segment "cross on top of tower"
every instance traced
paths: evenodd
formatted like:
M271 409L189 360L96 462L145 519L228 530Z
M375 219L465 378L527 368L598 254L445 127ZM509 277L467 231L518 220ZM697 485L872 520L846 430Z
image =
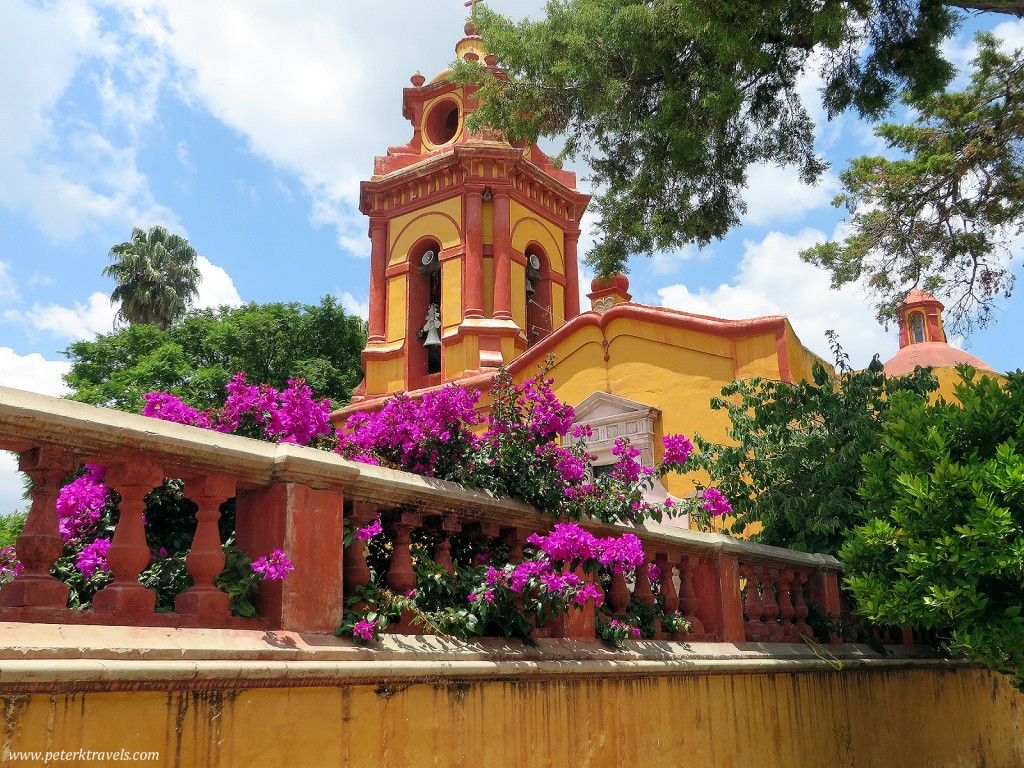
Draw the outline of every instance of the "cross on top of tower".
M476 19L476 7L479 2L482 2L482 0L465 0L467 1L463 4L467 7L471 8L471 18L474 22Z

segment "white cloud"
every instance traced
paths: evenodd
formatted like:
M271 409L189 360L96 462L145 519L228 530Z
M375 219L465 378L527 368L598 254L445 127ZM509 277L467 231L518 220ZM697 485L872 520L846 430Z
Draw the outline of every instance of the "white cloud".
M43 287L51 287L56 284L56 280L52 276L43 274L38 272L34 272L29 279L28 284L30 288Z
M71 306L35 303L27 310L8 310L3 313L3 319L12 322L19 322L57 338L73 340L91 339L98 335L113 332L118 306L111 304L109 295L101 292L93 292L85 303L75 301ZM194 304L195 308L214 308L226 305L239 306L242 300L231 278L224 269L199 256L197 262L201 277L198 296Z
M748 173L748 183L744 195L747 205L747 212L742 218L742 224L767 225L804 218L814 208L829 205L840 185L837 177L830 172L824 173L818 184L813 186L800 180L797 169L767 164L758 164L751 167Z
M691 291L684 283L668 286L657 290L663 306L686 311L731 319L743 319L769 314L786 314L804 344L828 357L827 347L823 335L829 328L837 331L841 342L855 366L865 366L875 353L880 353L883 361L894 355L898 347L894 330L887 331L878 325L859 290L849 287L836 292L830 289L829 273L799 260L799 251L825 239L823 232L807 228L794 235L772 232L759 242L745 241L745 252L735 279L712 290Z
M48 360L36 352L22 356L9 347L0 347L0 386L11 387L53 396L61 396L67 393L68 389L64 384L61 377L69 371L71 366L69 362Z
M213 264L205 257L199 256L197 260L197 265L201 274L201 280L199 286L199 294L194 304L195 308L217 308L223 306L238 306L243 303L231 277L223 268Z
M688 245L675 251L663 252L657 252L652 255L650 261L651 270L656 275L669 275L675 273L684 262L696 259L702 261L707 261L713 256L710 248L701 249L693 245Z
M106 224L133 225L140 221L161 220L176 224L174 214L154 201L146 179L137 168L137 146L134 140L119 144L108 136L113 131L126 131L135 138L139 127L155 119L158 92L166 73L159 52L146 49L145 41L134 38L131 31L101 22L100 9L106 0L66 0L44 3L9 0L4 4L4 23L0 33L0 103L4 103L4 119L0 124L0 205L28 212L36 226L52 239L69 239ZM98 127L90 122L64 114L61 99L85 61L101 64L99 73L92 76L98 99L103 103L106 126Z
M29 310L9 310L4 313L5 320L23 323L58 338L73 340L90 339L101 333L110 333L113 329L117 308L111 304L109 296L101 292L94 292L89 297L86 303L74 302L71 307L55 304L34 303Z
M342 306L348 314L361 318L365 321L368 321L369 311L369 298L364 299L355 297L351 292L346 291L340 294L335 293L339 296Z
M23 488L21 476L17 468L17 458L11 453L4 451L0 451L0 515L5 515L26 509L30 506L30 502L22 498Z
M0 303L13 302L20 300L20 294L14 279L10 274L10 264L0 260Z
M962 34L945 42L942 46L942 53L958 68L958 73L950 87L956 90L962 90L970 82L971 61L977 56L977 45L972 35ZM1000 48L1011 55L1015 50L1024 48L1024 19L1013 19L997 24L990 32L1004 44Z

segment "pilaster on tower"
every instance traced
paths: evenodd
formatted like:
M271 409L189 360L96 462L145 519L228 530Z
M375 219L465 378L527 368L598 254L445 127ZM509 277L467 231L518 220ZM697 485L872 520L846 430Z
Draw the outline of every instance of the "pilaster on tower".
M413 138L375 158L373 178L360 184L360 209L368 218L371 243L369 339L363 354L365 377L353 401L444 384L508 362L580 312L577 255L580 220L590 198L576 189L575 174L557 168L539 148L501 138L488 130L470 133L465 120L477 107L477 87L452 84L448 69L429 82L417 72L403 92L403 115L412 123ZM458 58L479 62L501 78L503 73L470 22L456 48Z

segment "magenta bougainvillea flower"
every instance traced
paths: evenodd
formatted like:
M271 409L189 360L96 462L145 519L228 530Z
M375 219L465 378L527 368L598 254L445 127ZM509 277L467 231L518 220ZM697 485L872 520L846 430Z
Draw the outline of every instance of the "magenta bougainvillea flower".
M251 564L252 570L257 573L266 581L274 581L283 580L288 573L295 570L294 566L283 551L275 548L269 555L254 560Z
M692 443L685 435L668 435L663 438L663 451L662 462L667 465L682 466L695 449Z
M108 539L99 538L84 547L79 553L76 560L76 566L83 576L89 578L99 571L107 571L107 555L112 542Z
M720 491L713 487L707 487L701 493L701 507L712 516L720 516L724 517L732 513L732 507L726 498Z

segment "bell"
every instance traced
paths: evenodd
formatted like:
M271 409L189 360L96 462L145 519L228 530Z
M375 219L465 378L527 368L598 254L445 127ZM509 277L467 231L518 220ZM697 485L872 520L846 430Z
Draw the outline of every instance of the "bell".
M428 331L423 343L425 347L439 347L441 344L441 340L437 328L431 327Z
M527 298L531 297L535 295L536 291L531 280L528 277L526 281L525 291Z

